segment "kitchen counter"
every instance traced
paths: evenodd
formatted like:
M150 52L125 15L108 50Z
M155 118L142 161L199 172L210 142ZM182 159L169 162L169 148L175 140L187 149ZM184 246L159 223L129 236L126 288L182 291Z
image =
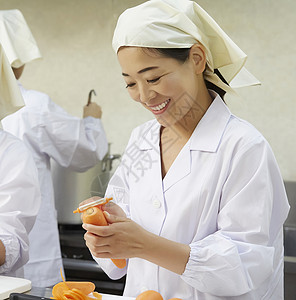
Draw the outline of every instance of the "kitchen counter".
M52 289L50 288L44 288L32 287L31 290L23 294L25 294L32 295L41 297L50 298L52 297Z

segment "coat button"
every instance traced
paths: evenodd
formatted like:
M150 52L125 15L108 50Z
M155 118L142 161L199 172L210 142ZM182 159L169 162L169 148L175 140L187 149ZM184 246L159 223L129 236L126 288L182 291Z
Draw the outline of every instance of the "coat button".
M161 204L159 200L155 199L154 198L153 203L154 208L160 208L161 206Z

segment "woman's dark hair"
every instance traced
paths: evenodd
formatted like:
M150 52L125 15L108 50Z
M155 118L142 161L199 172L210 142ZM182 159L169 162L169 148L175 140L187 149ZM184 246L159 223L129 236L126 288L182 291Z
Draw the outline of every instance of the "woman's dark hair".
M183 63L187 60L189 56L190 48L146 48L151 52L155 51L166 57L173 58L177 60L182 63ZM206 80L205 81L206 87L213 90L219 94L222 99L224 99L224 95L227 93L224 90L212 83ZM214 69L214 73L218 75L218 76L224 83L228 85L227 81L224 78L221 74L218 69Z

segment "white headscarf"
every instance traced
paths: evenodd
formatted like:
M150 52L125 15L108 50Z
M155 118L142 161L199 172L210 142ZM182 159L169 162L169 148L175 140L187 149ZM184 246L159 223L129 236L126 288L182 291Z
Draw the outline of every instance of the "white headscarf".
M11 66L16 68L20 67L26 63L41 57L41 54L38 47L36 42L22 14L18 9L14 9L12 10L0 10L0 42L4 49L9 62Z
M19 87L18 88L17 82L7 58L4 52L2 45L0 43L0 120L6 116L14 112L23 106L24 106L23 98L22 98Z
M151 0L142 4L124 11L119 18L114 33L112 44L116 54L121 46L132 46L154 48L189 48L198 41L204 46L207 59L207 66L204 74L204 78L227 92L233 92L232 87L239 87L260 84L258 80L243 67L245 63L247 56L230 38L208 14L194 1L182 0ZM214 73L214 69L218 69L230 86L226 84Z

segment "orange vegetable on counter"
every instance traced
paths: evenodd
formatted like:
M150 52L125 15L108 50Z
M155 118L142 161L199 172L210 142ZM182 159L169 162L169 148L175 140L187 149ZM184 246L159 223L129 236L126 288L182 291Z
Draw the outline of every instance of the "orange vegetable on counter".
M91 300L95 299L98 300L102 300L102 295L96 292L94 292L95 288L95 285L91 282L85 282L65 281L64 279L61 270L62 281L55 285L52 290L52 295L53 295L52 299L61 300ZM92 297L87 296L92 293Z
M83 282L67 281L64 282L64 281L57 284L53 287L52 293L54 293L57 295L61 295L61 293L68 289L69 290L73 289L77 289L81 291L83 294L87 295L94 291L95 290L95 286L94 283L90 282Z
M58 299L63 299L64 292L70 290L66 284L65 282L61 282L57 284L53 287L52 291L53 299L55 299L60 300Z
M163 300L163 298L160 293L156 292L158 291L150 290L146 290L148 291L143 292L137 296L136 300Z
M93 206L95 207L91 207L86 210L82 212L82 220L85 224L86 223L99 226L106 226L109 224L108 223L102 210L100 207L101 206ZM125 267L126 265L126 260L124 259L111 259L114 264L119 268L121 269Z

